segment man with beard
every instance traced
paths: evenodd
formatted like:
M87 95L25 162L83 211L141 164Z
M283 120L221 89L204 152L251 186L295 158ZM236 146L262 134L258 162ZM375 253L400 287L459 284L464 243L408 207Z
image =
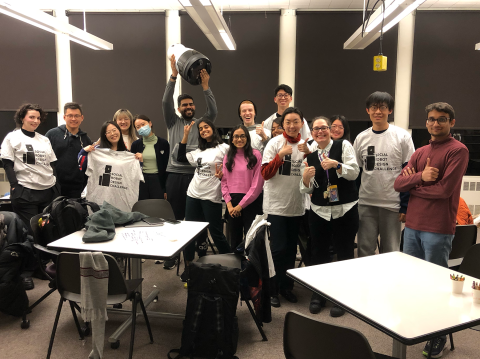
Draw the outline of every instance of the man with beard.
M182 221L185 217L186 195L189 184L193 177L195 169L188 162L184 163L177 161L179 143L181 142L184 132L184 126L190 124L192 120L197 124L204 119L208 119L214 122L217 114L217 108L215 99L211 90L208 84L210 76L204 68L200 74L202 87L207 105L207 112L200 118L195 118L195 105L192 97L187 94L182 94L177 97L178 107L181 117L176 114L174 104L173 95L178 73L175 64L175 55L170 58L172 73L167 84L162 103L163 107L163 113L168 131L168 139L171 150L167 168L168 177L166 181L166 190L165 197L171 204L175 215L175 219ZM187 144L187 152L194 150L198 147L198 127L196 125L191 128ZM164 261L164 269L174 269L177 263L177 259ZM200 249L206 251L206 247L202 245Z

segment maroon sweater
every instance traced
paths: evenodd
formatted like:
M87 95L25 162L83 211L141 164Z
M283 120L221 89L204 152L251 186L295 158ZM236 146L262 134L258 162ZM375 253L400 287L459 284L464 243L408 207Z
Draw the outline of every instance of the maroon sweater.
M416 230L444 234L455 234L456 216L458 208L462 179L467 169L469 158L469 152L465 145L455 139L451 136L444 141L430 141L430 144L420 148L412 156L407 167L414 168L417 173L407 177L400 174L394 182L394 189L399 192L411 192L406 217L406 227ZM440 169L437 180L429 182L423 182L421 178L422 172L426 166L427 158L430 158L430 166Z

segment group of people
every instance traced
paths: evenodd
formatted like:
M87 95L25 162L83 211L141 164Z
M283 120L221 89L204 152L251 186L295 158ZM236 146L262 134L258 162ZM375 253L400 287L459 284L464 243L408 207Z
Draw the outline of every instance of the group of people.
M373 126L358 135L352 145L348 121L342 115L314 117L309 126L301 110L290 106L293 93L289 85L279 85L273 93L277 111L265 121L256 121L256 103L247 99L240 102L238 112L241 123L230 130L228 143L224 143L215 126L217 107L209 82L209 75L204 69L199 75L208 110L202 117L196 117L194 99L186 94L179 95L175 109L173 95L178 75L174 57L170 58L172 71L163 98L163 115L168 129L168 141L154 133L152 121L145 115L133 116L127 109L121 109L101 127L99 139L94 142L79 128L84 118L81 106L76 103L66 103L64 110L65 124L50 130L44 137L35 131L46 115L38 105L26 104L15 113L16 130L7 135L1 146L1 155L11 188L12 207L26 224L58 195L79 198L86 186L87 199L101 204L104 200L128 212L138 199L165 199L169 201L177 220L207 221L212 239L220 253L229 253L240 244L258 214L267 214L271 232L270 244L276 275L273 283L271 305L280 307L280 296L291 302L298 301L293 290L293 281L285 272L294 267L301 226L308 230L305 265L316 265L330 262L332 244L338 260L354 259L354 243L357 236L358 256L374 255L377 249L382 253L400 250L401 223L405 221L404 252L446 267L454 233L461 181L468 164L468 149L449 134L455 123L455 112L449 104L441 102L426 106L426 127L431 135L430 144L415 151L410 133L387 122L394 108L394 98L386 92L373 92L366 100L366 109ZM207 252L206 236L187 247L184 254L187 268L197 252L200 257ZM309 308L312 313L320 312L326 300L313 293ZM222 216L222 197L226 205L225 217L229 223L230 244L225 237ZM329 314L340 317L345 311L335 305ZM176 267L178 258L163 263L166 269ZM440 347L442 343L438 342L428 344Z

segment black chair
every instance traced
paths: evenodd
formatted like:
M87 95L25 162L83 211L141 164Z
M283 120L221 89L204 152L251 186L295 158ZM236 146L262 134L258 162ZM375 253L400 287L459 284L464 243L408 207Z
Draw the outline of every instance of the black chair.
M209 255L201 257L197 260L197 263L210 264L219 264L225 267L236 268L242 269L241 266L242 256L237 254L229 253L230 254L225 254ZM254 321L262 337L263 342L268 340L262 328L262 323L258 319L255 313L249 300L241 296L241 300L245 302Z
M376 353L373 352L369 343L365 336L357 330L336 325L325 323L308 317L294 311L287 313L285 318L283 342L285 358L290 359L302 359L323 358L328 359L332 358L339 359L384 359L393 357Z
M477 237L477 229L476 225L457 225L456 228L455 236L452 242L452 248L449 257L449 262L448 264L449 268L455 269L461 264L463 259L470 248L476 243Z
M47 355L47 359L50 358L56 331L62 307L64 301L69 301L74 320L82 340L83 338L79 326L78 319L73 304L81 302L81 286L79 253L62 252L58 257L56 270L58 291L61 297L59 303L53 328ZM132 358L134 342L137 311L137 306L139 303L147 325L150 338L150 343L153 343L153 338L148 318L142 298L140 293L136 290L144 278L125 280L115 258L109 255L104 254L109 266L108 291L107 304L113 304L122 303L128 300L132 300L132 319L131 338L129 354L129 358ZM112 343L112 348L118 348L120 342Z
M46 247L47 243L43 243L38 222L42 215L41 213L31 218L30 223L34 240L35 253L37 264L43 278L45 278L49 281L48 285L50 290L46 293L28 308L24 313L22 319L21 328L26 329L30 327L30 322L27 318L27 314L31 313L33 309L57 289L55 279L56 275L55 264L53 264L44 268L44 259L46 255L49 258L55 258L60 254L57 251L51 250ZM88 327L83 329L84 334L88 336Z
M470 247L463 260L458 271L464 274L480 279L480 243L474 245ZM480 331L480 325L470 328L474 330Z

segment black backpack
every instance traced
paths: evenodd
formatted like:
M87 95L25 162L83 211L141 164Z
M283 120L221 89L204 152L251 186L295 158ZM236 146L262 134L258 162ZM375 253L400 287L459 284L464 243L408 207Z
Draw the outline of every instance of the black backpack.
M179 353L174 359L183 357L194 358L223 359L238 359L234 354L236 353L238 337L238 323L236 315L236 311L239 295L239 283L240 269L225 267L218 264L203 264L192 262L189 267L188 295L185 320L184 320L180 350L171 350L168 354L168 359L173 359L169 354L174 353Z
M100 208L96 203L87 201L84 199L73 199L62 196L59 196L48 206L44 210L42 214L42 219L44 223L42 226L42 240L44 245L75 232L84 228L88 215L88 206L94 212L98 211Z

